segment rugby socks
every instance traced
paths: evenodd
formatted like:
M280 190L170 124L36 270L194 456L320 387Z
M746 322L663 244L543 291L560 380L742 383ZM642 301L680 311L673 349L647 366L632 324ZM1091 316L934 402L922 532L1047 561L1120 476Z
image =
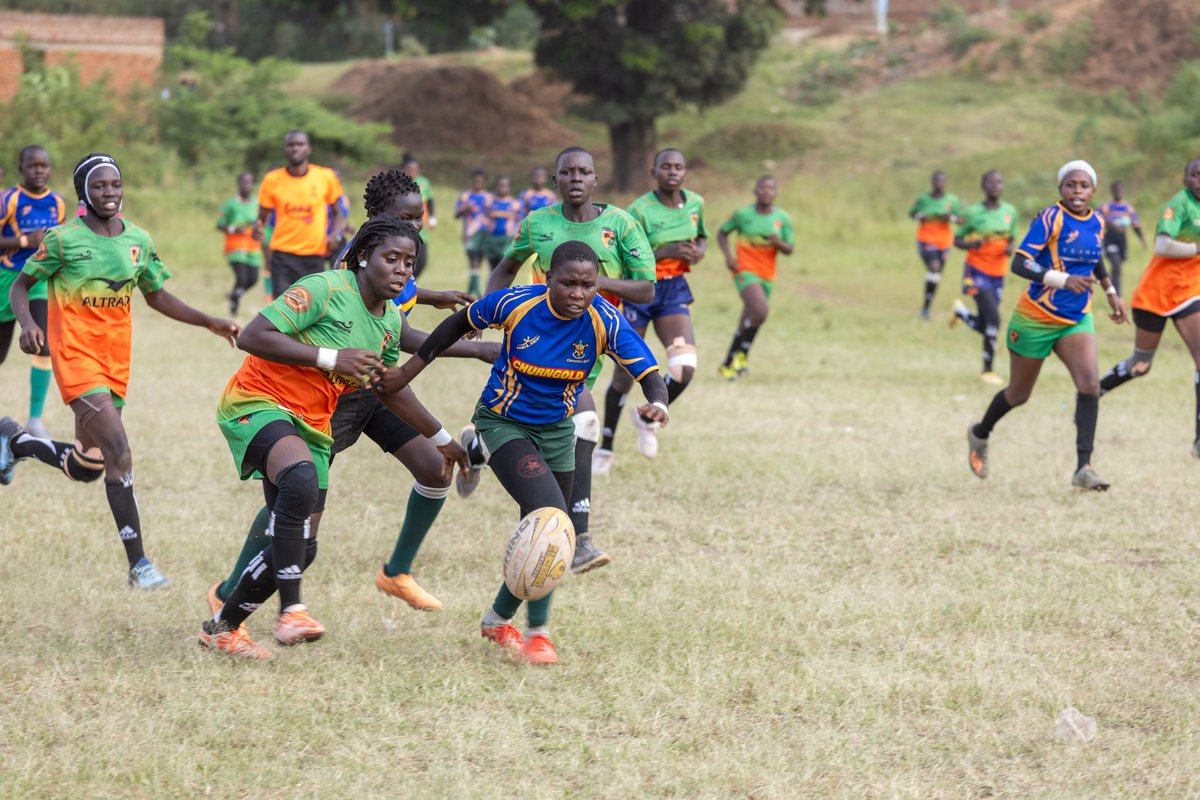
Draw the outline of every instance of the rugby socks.
M998 331L996 328L989 326L984 333L982 364L982 371L986 373L993 371L993 365Z
M509 591L506 585L502 582L489 613L493 613L504 620L500 623L490 623L487 614L484 618L484 624L502 624L512 619L519 608L522 601Z
M52 467L61 468L65 457L75 446L70 443L37 438L26 432L19 435L12 440L11 447L14 456L21 458L33 458Z
M592 481L592 469L591 464L596 442L576 437L575 442L575 467L568 515L577 534L587 532L589 528L590 508L590 493Z
M42 417L48 391L52 377L52 371L49 365L49 358L44 359L44 365L39 364L40 357L35 356L30 372L30 391L29 416L30 420Z
M1004 390L1000 390L993 398L981 422L976 425L973 432L978 438L987 439L994 427L1002 417L1010 411L1013 407L1006 399Z
M1107 372L1103 375L1100 381L1100 392L1101 396L1127 382L1147 374L1155 356L1156 350L1142 350L1135 347L1132 355L1116 364ZM1135 373L1134 367L1138 364L1144 364L1145 368ZM1196 381L1200 386L1200 376ZM1198 431L1200 431L1200 421L1198 421ZM1197 392L1200 399L1200 387Z
M540 599L527 602L528 626L532 629L545 628L548 622L551 600L553 592Z
M497 613L493 607L489 607L481 620L481 625L485 627L493 627L499 625L503 625L510 622L511 618L506 618Z
M668 406L674 402L683 392L690 383L687 381L681 381L676 379L668 373L665 377L665 381L668 392L668 397L667 402Z
M612 450L616 430L628 395L621 393L610 386L605 393L604 404L604 426L602 432L602 440L600 444L600 449Z
M270 539L267 533L270 519L270 510L264 505L259 511L251 525L233 571L229 575L216 592L218 598L224 601L232 594L240 579L242 574L255 556L269 547Z
M142 541L139 510L133 488L133 473L128 473L117 480L105 479L105 487L108 503L131 568L145 556Z
M214 620L224 621L233 629L238 628L246 618L268 600L275 590L269 547L255 554L248 563L235 588L228 596L219 612L214 616Z
M934 299L940 280L940 273L937 273L938 280L931 280L927 277L924 287L923 311L928 312Z
M475 297L480 297L481 281L480 269L472 269L469 273L469 277L467 293Z
M270 546L270 559L271 569L280 598L280 610L286 610L293 606L301 605L301 579L304 567L306 539L295 531L283 532L278 514L273 514L273 534ZM307 519L302 531L307 534Z
M435 521L446 500L451 487L427 487L417 482L410 493L405 516L396 544L389 560L384 566L384 575L391 577L400 574L411 574L412 563L425 537Z
M740 352L747 354L760 327L747 325L742 327L735 333L725 360L722 364L727 367L731 365L736 354Z
M1075 422L1077 430L1077 470L1089 464L1094 446L1094 437L1097 424L1099 399L1098 395L1077 393L1075 413Z

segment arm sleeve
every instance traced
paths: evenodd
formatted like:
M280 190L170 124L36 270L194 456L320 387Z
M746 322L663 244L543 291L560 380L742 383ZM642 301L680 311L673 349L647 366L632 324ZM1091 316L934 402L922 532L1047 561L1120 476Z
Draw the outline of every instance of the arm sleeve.
M706 228L704 210L705 208L703 198L699 198L699 206L696 224L697 233L696 234L697 238L708 238L709 236Z
M738 213L735 211L727 221L722 224L719 231L727 235L739 229Z
M381 359L386 366L395 366L399 361L401 352L400 345L404 327L406 323L402 314L397 310L395 321L398 327L395 335L388 338L382 350Z
M789 245L794 245L794 235L793 224L789 214L784 213L782 217L782 224L780 232L780 240Z
M1192 242L1183 242L1175 240L1168 235L1160 232L1156 236L1154 246L1155 255L1166 258L1189 259L1194 257L1200 253L1200 246Z
M329 170L326 191L326 203L332 205L344 200L344 193L342 185L337 175L333 170ZM345 200L345 206L339 205L342 211L348 216L349 208L349 203Z
M416 355L428 365L439 355L469 332L474 329L470 317L470 307L460 310L443 320L427 337L417 350Z
M517 232L505 253L505 257L511 257L523 263L533 254L530 224L531 216L526 216L519 224Z
M63 265L61 239L61 235L58 229L52 227L47 233L39 247L31 257L27 260L22 272L40 280L48 278L60 271Z
M667 404L669 397L667 388L665 382L658 370L653 370L644 374L639 383L648 402Z
M274 197L273 186L274 182L269 172L263 179L260 185L258 196L258 203L260 207L272 209L276 208Z
M231 204L228 200L223 202L219 208L219 215L216 224L221 227L228 227L231 223Z
M1093 274L1097 281L1102 281L1110 276L1104 264L1103 258L1099 258L1097 261L1093 270Z
M146 265L137 277L137 286L144 295L162 289L167 279L172 276L161 260L152 241L147 237L145 245L149 251L146 261Z
M1035 260L1046 247L1056 211L1056 207L1050 207L1039 213L1033 220L1029 230L1016 250L1014 255L1021 255L1030 260Z
M1045 271L1041 265L1025 256L1022 252L1018 251L1013 254L1010 265L1010 270L1013 274L1033 282L1041 283L1043 275Z
M280 331L288 335L294 335L313 325L325 316L332 293L329 276L337 273L318 273L302 278L259 312Z
M1156 229L1156 234L1168 236L1174 240L1182 230L1184 220L1183 208L1177 206L1176 198L1172 198L1163 208Z
M656 269L654 255L643 227L630 216L620 238L622 278L633 280L656 281Z

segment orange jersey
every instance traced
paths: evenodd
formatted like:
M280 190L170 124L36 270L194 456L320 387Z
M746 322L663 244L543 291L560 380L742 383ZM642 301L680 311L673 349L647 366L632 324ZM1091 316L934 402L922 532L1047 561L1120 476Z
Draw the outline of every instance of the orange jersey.
M948 249L952 246L954 237L952 228L948 220L923 220L918 226L916 237L919 242L931 245L939 249Z
M1169 316L1196 299L1200 298L1200 256L1189 258L1168 258L1155 255L1145 270L1131 299L1131 307L1162 316Z
M286 168L275 169L265 175L260 186L258 202L261 207L274 210L276 221L271 243L271 249L295 255L325 255L327 247L326 242L330 206L336 203L344 192L336 174L328 168L310 164L305 175L297 177L288 172Z

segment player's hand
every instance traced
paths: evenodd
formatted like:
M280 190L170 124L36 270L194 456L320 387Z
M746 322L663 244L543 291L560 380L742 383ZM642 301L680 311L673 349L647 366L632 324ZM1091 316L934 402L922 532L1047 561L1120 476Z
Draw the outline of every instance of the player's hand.
M211 332L227 340L231 347L236 348L236 340L241 331L240 326L230 319L223 319L214 317L209 320L206 327Z
M430 292L428 304L439 309L455 309L460 305L465 306L475 301L475 297L465 292L453 290L444 290L446 291L434 292Z
M1114 293L1107 295L1110 307L1112 312L1109 316L1112 321L1117 324L1123 324L1129 322L1126 312L1124 302L1119 295Z
M261 220L255 220L251 229L252 238L260 242L263 238L263 224Z
M1077 294L1082 294L1090 291L1091 286L1095 281L1094 277L1090 275L1085 276L1077 275L1069 275L1066 280L1065 288L1070 291Z
M46 343L45 333L36 324L29 328L22 328L19 339L19 344L20 348L25 354L36 355L42 350Z
M346 348L338 351L334 372L360 381L363 386L372 386L375 373L383 367L383 363L378 354L372 351L359 349Z
M657 423L664 427L669 423L669 413L659 406L649 403L645 403L637 408L637 413L644 418Z
M767 237L767 241L774 247L778 250L782 246L782 242L779 236L775 234L771 234L771 235Z
M699 246L692 240L679 243L679 253L678 257L685 261L688 265L694 265L699 262L702 256Z
M437 448L445 460L441 473L443 478L448 481L453 477L455 465L465 474L470 468L467 452L457 441L453 440L447 444Z
M475 358L488 364L494 364L496 360L500 357L501 349L501 344L498 342L479 342Z
M409 381L405 379L400 367L382 367L375 370L371 377L370 386L379 394L392 394L398 392L408 385Z

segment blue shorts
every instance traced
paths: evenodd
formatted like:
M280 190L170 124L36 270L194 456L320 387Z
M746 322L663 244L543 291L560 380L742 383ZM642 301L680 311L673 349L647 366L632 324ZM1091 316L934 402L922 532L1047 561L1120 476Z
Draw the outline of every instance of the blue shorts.
M651 303L637 304L626 301L622 303L622 310L629 323L639 330L648 327L650 321L667 316L682 314L689 314L689 307L694 299L685 276L681 275L656 281L655 295Z
M975 296L981 293L991 293L999 301L1002 295L1004 280L1003 276L991 276L966 263L965 263L962 282L962 291L963 295Z
M949 252L949 248L940 248L935 245L924 242L917 242L917 247L918 253L928 269L933 262L944 266Z

